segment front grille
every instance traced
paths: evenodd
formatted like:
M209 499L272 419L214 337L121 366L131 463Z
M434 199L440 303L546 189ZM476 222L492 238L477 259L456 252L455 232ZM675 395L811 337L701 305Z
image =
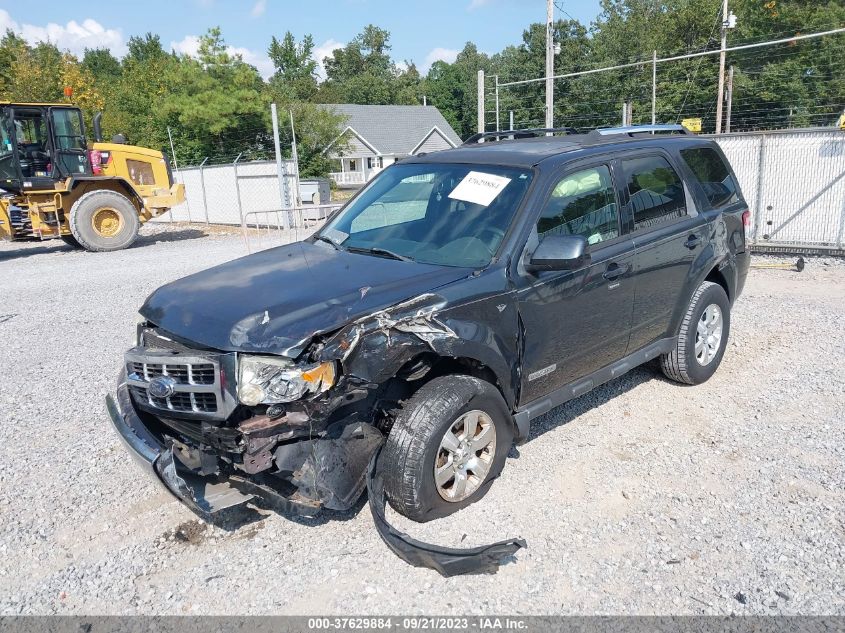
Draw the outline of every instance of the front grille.
M169 376L175 379L181 384L212 385L215 381L215 366L210 363L197 364L163 363L148 363L134 362L129 364L129 371L143 377L148 381L159 376Z
M125 356L128 387L136 405L152 412L191 418L226 419L238 404L232 394L226 392L225 385L235 385L233 380L224 380L223 371L234 372L234 354L211 353L189 350L180 351L140 346L128 351Z
M148 389L132 386L130 391L135 399L152 407L176 412L217 413L217 400L214 394L204 393L177 392L167 398L157 398L150 395Z

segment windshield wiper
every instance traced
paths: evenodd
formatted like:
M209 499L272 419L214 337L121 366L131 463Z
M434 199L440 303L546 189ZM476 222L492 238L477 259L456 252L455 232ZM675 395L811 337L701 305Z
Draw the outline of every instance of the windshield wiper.
M334 248L336 250L342 250L340 246L335 242L329 238L323 235L317 235L314 240L322 241L331 244Z
M380 247L370 247L368 248L351 246L346 248L349 252L353 252L365 254L371 254L379 256L384 256L401 261L410 262L415 261L411 258Z

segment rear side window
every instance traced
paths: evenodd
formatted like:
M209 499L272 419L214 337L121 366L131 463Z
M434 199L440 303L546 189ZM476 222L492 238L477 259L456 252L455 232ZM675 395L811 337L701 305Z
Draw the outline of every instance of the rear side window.
M700 183L708 200L713 207L719 207L736 202L739 198L735 181L723 159L714 149L706 147L682 150L681 155Z
M586 238L591 245L619 237L618 214L615 195L608 166L603 165L577 172L566 176L555 186L538 222L537 229L539 238L549 235L580 235Z
M622 164L627 181L627 186L634 218L635 230L650 228L674 221L687 215L685 191L682 182L677 174L666 159L660 156L648 156L639 158L623 160Z

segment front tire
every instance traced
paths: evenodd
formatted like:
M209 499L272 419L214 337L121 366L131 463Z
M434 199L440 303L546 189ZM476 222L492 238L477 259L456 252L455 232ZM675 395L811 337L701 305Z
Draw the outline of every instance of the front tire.
M675 349L660 357L661 369L666 377L680 383L695 385L705 382L713 375L720 364L724 354L730 331L730 305L727 295L722 287L715 283L705 281L695 291L680 326Z
M85 193L73 206L70 215L70 228L74 239L87 251L102 252L120 250L129 247L137 238L140 227L140 221L137 210L130 200L119 193L107 189Z
M449 375L434 379L419 389L403 406L394 423L386 443L382 460L387 498L394 509L412 520L423 522L448 515L482 498L489 488L490 483L500 474L513 441L513 430L510 412L499 390L486 381L463 375Z

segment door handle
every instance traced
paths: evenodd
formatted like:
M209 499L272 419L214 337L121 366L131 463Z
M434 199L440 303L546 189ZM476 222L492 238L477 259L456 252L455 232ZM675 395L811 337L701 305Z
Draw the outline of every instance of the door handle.
M602 275L605 280L611 281L616 279L622 276L629 271L629 265L627 264L620 265L616 263L612 263L607 267L606 271Z
M683 245L689 249L693 249L697 247L701 243L701 239L698 235L692 234L688 238Z

